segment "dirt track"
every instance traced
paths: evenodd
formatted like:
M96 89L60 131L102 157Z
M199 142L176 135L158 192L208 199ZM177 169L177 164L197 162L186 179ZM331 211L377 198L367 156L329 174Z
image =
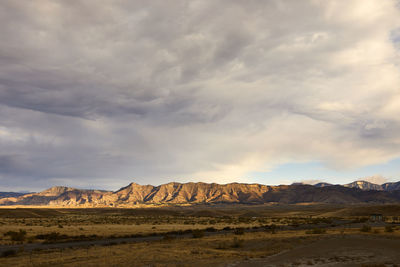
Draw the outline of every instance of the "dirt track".
M250 260L234 264L229 266L245 267L250 266L254 267L261 266L329 266L358 267L364 264L386 264L384 266L400 266L400 239L391 239L382 237L364 236L347 236L325 239L306 245L289 250L267 258Z

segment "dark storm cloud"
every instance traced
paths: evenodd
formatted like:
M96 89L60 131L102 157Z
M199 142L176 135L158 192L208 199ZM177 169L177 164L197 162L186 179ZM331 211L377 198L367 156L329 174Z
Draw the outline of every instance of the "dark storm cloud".
M240 1L108 1L10 1L0 3L0 187L9 188L42 188L56 184L86 186L98 183L110 188L116 188L130 181L155 184L172 180L210 180L222 182L244 179L247 172L265 169L287 161L323 160L336 169L382 162L399 156L397 130L400 126L397 114L400 110L398 85L400 81L398 69L397 32L400 25L396 1L348 1L344 3L337 1L250 1L245 4Z

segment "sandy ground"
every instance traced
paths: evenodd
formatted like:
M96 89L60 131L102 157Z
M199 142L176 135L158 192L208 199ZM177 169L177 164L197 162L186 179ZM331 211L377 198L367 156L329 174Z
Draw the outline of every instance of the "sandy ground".
M261 266L339 266L347 267L372 266L400 266L400 240L381 237L359 236L344 236L341 237L322 240L271 256L271 257L260 259L253 259L229 265L228 266L244 267L250 266L254 267Z

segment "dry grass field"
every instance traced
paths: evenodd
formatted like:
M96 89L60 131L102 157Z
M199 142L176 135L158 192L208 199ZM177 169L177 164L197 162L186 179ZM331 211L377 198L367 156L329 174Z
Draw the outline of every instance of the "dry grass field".
M114 266L269 266L306 266L310 265L323 266L369 266L400 266L400 260L391 254L400 242L400 228L398 224L400 206L395 205L373 206L352 206L348 207L323 205L263 206L220 206L176 207L153 209L30 209L25 208L11 209L0 209L0 266ZM353 248L347 250L343 257L334 258L331 251L347 245ZM384 217L383 221L373 223L370 219L370 214L380 212ZM327 253L321 255L316 252L325 245ZM363 253L356 249L357 244L366 246ZM278 253L292 253L280 258ZM377 257L388 253L387 258ZM353 250L355 255L347 255Z

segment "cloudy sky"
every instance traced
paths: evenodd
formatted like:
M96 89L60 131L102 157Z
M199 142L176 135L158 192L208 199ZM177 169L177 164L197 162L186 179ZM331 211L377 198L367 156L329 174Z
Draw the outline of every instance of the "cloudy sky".
M316 180L340 183L371 176L371 180L400 180L400 2L396 0L341 0L201 1L49 0L27 1L1 0L0 8L0 190L40 190L57 184L88 188L116 189L131 182L155 185L171 181L238 182L252 182L276 184Z

